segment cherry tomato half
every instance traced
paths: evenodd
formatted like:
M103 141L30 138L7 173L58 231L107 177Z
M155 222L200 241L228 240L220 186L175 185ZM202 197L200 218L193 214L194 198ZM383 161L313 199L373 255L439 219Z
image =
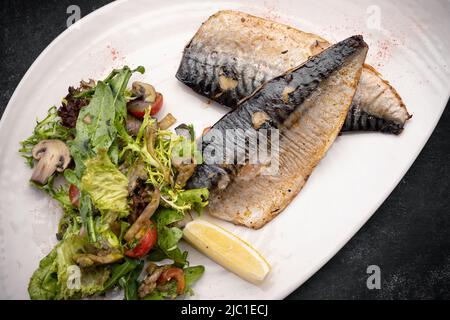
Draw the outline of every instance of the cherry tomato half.
M185 287L185 283L184 272L181 268L172 267L168 269L162 272L162 273L158 279L158 284L162 284L162 285L166 283L172 279L175 279L177 282L177 294L182 295L180 294L184 294Z
M80 203L80 192L76 186L72 184L71 184L69 188L69 198L72 205L76 207L79 207Z
M156 98L154 103L152 104L152 108L150 114L152 116L156 114L161 110L163 103L163 98L162 94L157 92L156 94Z
M143 118L145 114L145 110L148 108L148 104L143 101L137 101L135 100L134 102L129 104L127 108L128 112L129 113L134 116L138 118ZM157 114L161 109L163 104L163 97L161 93L157 92L155 101L151 104L151 108L150 115L153 116Z
M139 258L144 256L153 248L157 241L157 232L156 227L153 222L150 221L149 227L139 242L134 248L129 250L125 252L125 255L132 258Z

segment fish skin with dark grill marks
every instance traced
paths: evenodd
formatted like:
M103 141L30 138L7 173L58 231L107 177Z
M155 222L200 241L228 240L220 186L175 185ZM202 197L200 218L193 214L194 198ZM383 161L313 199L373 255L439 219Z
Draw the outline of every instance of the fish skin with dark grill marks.
M361 36L353 36L332 46L310 59L302 65L265 83L235 109L224 116L204 135L201 145L204 163L197 166L193 175L187 183L187 189L206 187L210 189L208 213L219 218L252 228L260 228L272 219L287 206L301 189L317 164L331 145L340 131L353 99L361 74L368 47ZM227 129L257 130L279 129L279 161L278 172L269 171L272 163L249 163L247 156L249 146L239 147L238 140L229 140L225 133ZM241 164L224 164L225 155L231 149L237 158L244 157L246 161ZM223 141L227 142L220 161L210 161L215 155L205 150L223 150ZM220 140L214 137L217 132L223 133L224 139ZM256 117L262 121L255 122Z
M303 32L292 27L237 11L220 11L209 18L200 28L184 50L182 60L176 75L178 79L196 92L230 108L235 108L241 100L249 95L265 82L306 61L309 57L318 53L332 44L317 35ZM406 122L410 116L402 100L394 88L371 67L366 65L347 119L343 127L343 131L378 131L397 134L401 133Z

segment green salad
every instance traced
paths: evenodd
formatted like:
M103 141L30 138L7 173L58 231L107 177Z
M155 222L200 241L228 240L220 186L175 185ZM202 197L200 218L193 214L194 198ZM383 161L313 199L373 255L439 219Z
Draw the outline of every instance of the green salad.
M40 262L30 280L28 290L31 299L75 299L104 294L113 287L123 289L125 299L164 299L192 293L192 286L204 272L204 266L189 266L187 254L177 246L182 237L182 225L193 212L200 213L208 202L208 189L185 190L184 186L193 172L198 161L192 126L183 124L172 130L168 129L177 121L170 113L160 121L154 117L161 107L163 97L149 84L137 81L128 86L133 72L145 73L143 66L133 70L125 67L113 71L102 81L82 81L77 89L70 86L68 95L63 99L60 108L52 107L45 118L37 123L32 135L21 143L20 151L32 169L31 183L59 202L63 212L56 235L58 243Z

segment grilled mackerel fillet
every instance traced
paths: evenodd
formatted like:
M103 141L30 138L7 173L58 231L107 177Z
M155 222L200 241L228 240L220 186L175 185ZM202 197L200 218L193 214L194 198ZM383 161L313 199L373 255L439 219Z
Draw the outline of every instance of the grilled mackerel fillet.
M205 187L210 189L210 202L207 211L212 215L231 222L253 228L260 228L270 221L288 205L301 189L319 161L324 155L340 131L353 99L362 70L368 47L361 36L353 36L328 48L301 65L265 83L235 109L218 121L204 136L201 146L205 163L198 165L187 185L187 189ZM249 145L241 143L237 140L229 139L225 133L227 129L260 130L277 129L279 135L278 172L274 173L270 163L252 164L248 162ZM229 149L236 153L236 158L245 157L244 164L225 164L225 154L230 154ZM209 150L223 150L225 141L223 157L218 163L210 160L218 154ZM220 131L225 138L221 139L214 137ZM276 154L271 154L272 163Z
M235 108L240 100L250 95L262 84L305 62L308 58L320 52L332 44L316 35L303 32L292 27L237 11L220 11L205 21L185 49L176 77L196 92L231 108ZM410 117L404 104L394 88L369 66L364 66L360 83L342 131L378 131L399 134Z

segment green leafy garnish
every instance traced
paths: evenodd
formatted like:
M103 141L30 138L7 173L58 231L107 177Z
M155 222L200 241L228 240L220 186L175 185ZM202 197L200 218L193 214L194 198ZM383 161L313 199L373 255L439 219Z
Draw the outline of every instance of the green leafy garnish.
M137 300L138 298L138 289L139 285L138 278L142 271L144 265L143 261L140 261L136 268L130 272L126 275L122 276L119 280L119 284L120 286L124 291L124 299L127 300Z
M186 268L184 269L185 277L185 293L191 292L192 290L191 288L194 283L200 279L200 278L203 274L205 269L204 266L198 265L200 266L195 266Z
M30 281L28 289L31 299L47 299L45 300L59 299L82 298L100 292L104 289L104 285L109 276L110 272L108 268L80 268L75 265L73 259L76 254L83 252L87 240L77 235L73 235L63 240L44 258L40 261L39 267L34 273ZM80 272L78 273L70 274L71 269Z
M182 230L177 227L171 225L183 219L184 215L182 212L167 208L163 208L156 213L154 219L156 223L158 235L158 246L160 250L164 253L165 257L173 260L175 265L182 267L186 265L187 252L182 252L178 247L178 243L182 237Z
M111 275L107 282L106 282L104 286L104 290L106 290L118 284L118 282L121 278L126 276L140 266L141 266L141 262L138 260L134 260L127 258L125 258L123 263L119 264L117 264L113 267Z
M81 190L89 194L95 207L102 211L110 210L116 212L121 213L123 217L128 215L129 210L127 201L128 193L128 180L126 176L121 173L118 169L111 161L106 153L105 149L100 149L97 156L86 161L85 164L85 170L81 180Z
M127 242L124 237L138 215L148 202L153 190L158 189L160 193L160 205L152 219L155 223L158 235L156 243L147 256L148 260L160 261L167 259L173 260L173 266L184 268L186 287L185 293L191 292L190 286L203 274L203 266L188 267L187 252L179 249L182 232L178 224L192 210L200 213L208 203L208 189L182 190L186 182L181 177L188 179L189 175L179 175L178 156L191 161L190 157L196 157L193 127L184 125L190 137L167 130L159 129L157 120L150 115L150 107L146 112L136 137L127 132L127 102L140 98L138 93L127 90L132 73L145 71L142 66L132 70L126 66L120 69L115 69L102 81L82 82L79 88L69 88L69 92L59 110L52 106L46 118L38 122L31 137L21 142L20 152L30 166L34 163L31 153L33 146L46 139L59 139L68 146L73 163L60 174L52 175L45 185L33 184L60 203L64 213L60 221L57 237L60 241L40 263L29 282L29 294L32 299L72 299L101 294L114 287L122 287L126 301L138 299L139 277L144 267L144 261L124 257L142 241L139 235ZM176 281L172 280L166 284L155 289L146 299L176 298ZM194 158L187 168L193 170ZM132 173L137 163L140 170ZM117 259L108 259L113 254Z
M55 247L48 255L41 260L39 264L39 268L34 272L29 282L28 291L31 299L36 300L48 300L55 299L58 293L58 287L57 270L56 259L57 253Z

